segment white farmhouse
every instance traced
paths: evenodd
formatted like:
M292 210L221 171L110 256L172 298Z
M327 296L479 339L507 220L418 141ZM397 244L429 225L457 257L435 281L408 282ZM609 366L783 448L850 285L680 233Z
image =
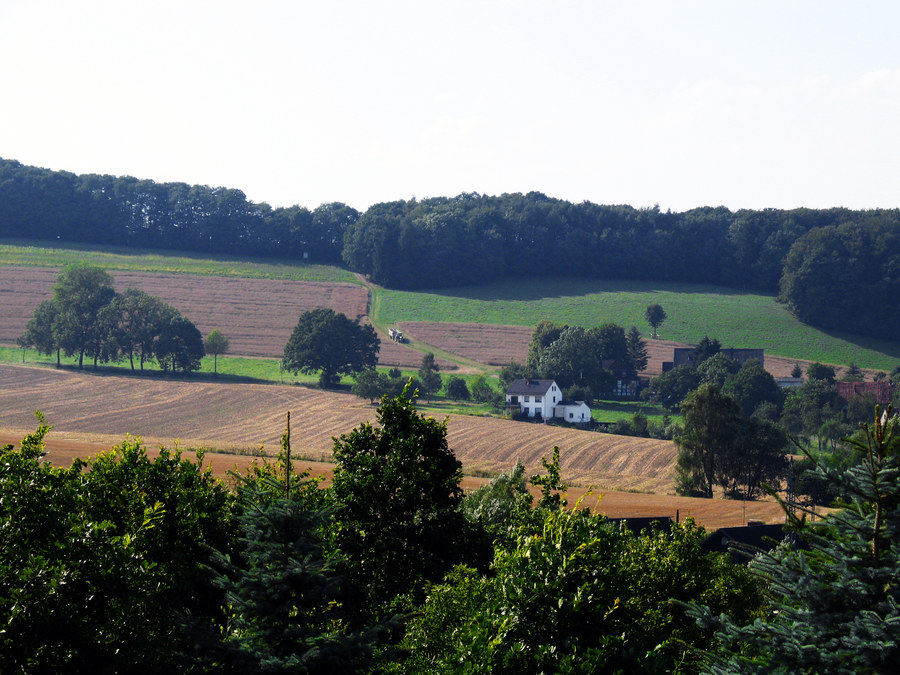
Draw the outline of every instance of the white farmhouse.
M553 418L556 405L562 401L562 394L555 380L533 379L520 379L512 382L506 392L506 408L534 418L538 413L545 419Z

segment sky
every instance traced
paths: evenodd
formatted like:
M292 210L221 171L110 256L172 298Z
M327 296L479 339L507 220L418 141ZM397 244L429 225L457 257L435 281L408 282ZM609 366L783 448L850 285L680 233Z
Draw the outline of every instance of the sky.
M538 191L560 199L681 211L702 206L741 208L900 208L900 2L767 1L453 0L318 0L250 1L208 0L0 0L0 157L54 170L118 175L240 189L254 202L312 207L337 200L362 210L377 202L475 192L486 194Z

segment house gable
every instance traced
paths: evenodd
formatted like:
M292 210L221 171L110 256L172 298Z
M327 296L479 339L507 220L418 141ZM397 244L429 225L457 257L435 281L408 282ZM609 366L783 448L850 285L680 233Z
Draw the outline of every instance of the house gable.
M510 385L506 392L506 406L508 410L513 411L533 417L539 414L545 418L552 417L555 405L562 399L562 393L554 379L517 379Z

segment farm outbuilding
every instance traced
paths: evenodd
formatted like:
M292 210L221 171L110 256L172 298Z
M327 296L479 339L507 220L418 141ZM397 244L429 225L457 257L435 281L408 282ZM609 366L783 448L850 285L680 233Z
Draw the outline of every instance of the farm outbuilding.
M572 423L584 423L591 421L591 412L589 406L583 401L561 401L554 409L554 417Z

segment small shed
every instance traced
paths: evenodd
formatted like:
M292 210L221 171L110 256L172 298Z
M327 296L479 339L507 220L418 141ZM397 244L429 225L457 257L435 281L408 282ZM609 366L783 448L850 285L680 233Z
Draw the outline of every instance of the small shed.
M561 401L554 409L553 417L572 423L584 423L591 421L591 413L590 409L584 401Z

